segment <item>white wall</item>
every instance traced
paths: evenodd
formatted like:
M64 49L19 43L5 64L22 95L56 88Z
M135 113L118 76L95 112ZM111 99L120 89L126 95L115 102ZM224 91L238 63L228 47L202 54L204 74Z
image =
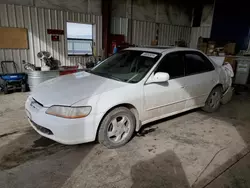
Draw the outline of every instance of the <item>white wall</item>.
M191 32L190 47L193 48L197 48L197 45L198 39L200 36L204 38L210 38L212 26L213 19L214 5L215 4L205 4L203 8L202 14L200 27L192 27Z
M156 16L156 22L174 25L185 26L191 26L192 14L192 9L190 8L186 8L187 5L183 5L180 3L177 7L177 4L174 4L167 1L162 0L160 1L158 0L157 6L156 9L157 9Z
M114 34L122 34L126 36L127 41L133 44L140 45L151 45L151 41L156 39L157 31L159 31L158 36L158 41L159 45L174 45L176 40L182 39L186 41L189 45L190 40L191 26L191 18L192 8L185 8L186 5L178 5L165 0L114 0L112 6L112 17L111 32Z
M147 21L151 22L168 24L175 25L190 26L191 24L191 13L192 13L191 9L186 8L183 6L177 6L177 5L164 0L133 0L133 6L131 4L131 0L115 0L117 1L113 1L112 8L112 16L115 17L120 17L132 19L142 21ZM132 10L131 7L132 6Z
M32 6L40 8L47 8L61 10L67 11L71 11L85 13L99 15L101 15L101 0L1 0L0 3L3 4L10 4L21 5Z
M210 26L210 27L212 26L213 16L214 8L214 4L208 4L204 5L202 13L201 22L201 27L204 27L202 26L206 27Z
M60 37L60 41L56 42L51 42L51 35L47 35L47 29L61 29L66 31L66 21L74 22L95 24L96 28L94 32L94 36L96 43L95 49L97 55L102 55L102 17L91 14L76 13L76 12L58 10L32 7L28 6L12 5L0 4L0 27L15 27L26 28L28 29L28 33L29 49L25 50L20 49L0 49L0 61L9 60L14 60L18 65L20 71L24 71L20 61L24 60L36 65L37 66L41 66L41 63L35 55L40 51L47 51L51 52L53 56L60 61L62 65L75 65L79 62L82 62L86 60L86 58L79 56L67 56L67 44L65 39L66 33Z
M174 45L176 41L181 40L182 40L186 41L189 46L190 39L191 27L189 26L181 26L168 24L151 22L147 21L133 20L132 23L132 42L131 39L131 30L129 26L131 21L130 19L126 18L117 17L113 17L112 20L111 29L111 33L114 34L120 34L125 36L127 42L130 42L131 44L140 45L151 45L151 42L156 39L156 36L157 30L159 31L158 36L158 44L163 46Z

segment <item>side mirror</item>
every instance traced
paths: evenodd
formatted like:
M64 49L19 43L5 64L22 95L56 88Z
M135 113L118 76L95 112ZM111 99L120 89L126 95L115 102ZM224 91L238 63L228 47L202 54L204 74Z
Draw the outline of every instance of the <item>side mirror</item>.
M160 72L155 73L153 76L153 73L149 79L148 79L147 83L157 83L166 82L168 81L170 77L168 73Z

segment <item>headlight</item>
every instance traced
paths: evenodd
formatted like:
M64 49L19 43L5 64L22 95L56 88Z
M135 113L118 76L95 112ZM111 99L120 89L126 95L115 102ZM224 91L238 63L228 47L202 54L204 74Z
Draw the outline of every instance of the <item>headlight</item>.
M46 110L46 113L51 115L60 117L64 118L73 119L82 118L88 116L91 111L91 107L90 106L80 107L76 107L58 106L52 106Z

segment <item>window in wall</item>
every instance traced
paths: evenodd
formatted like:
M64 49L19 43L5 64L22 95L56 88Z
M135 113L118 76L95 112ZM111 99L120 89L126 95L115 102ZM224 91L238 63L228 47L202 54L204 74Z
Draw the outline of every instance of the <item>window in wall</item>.
M159 67L157 68L156 72L165 72L169 74L171 79L182 77L184 76L184 63L182 57L182 55L180 53L176 52L177 53L172 53L168 54L164 57L160 63Z
M77 23L67 22L67 35L68 51L68 55L92 55L93 53L93 29L92 24L85 24Z

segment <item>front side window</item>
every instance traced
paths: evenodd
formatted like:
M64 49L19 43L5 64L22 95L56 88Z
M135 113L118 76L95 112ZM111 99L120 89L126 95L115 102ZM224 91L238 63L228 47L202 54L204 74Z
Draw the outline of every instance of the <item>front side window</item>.
M157 69L156 68L156 72L164 72L169 74L171 80L172 79L180 77L183 77L184 75L184 64L183 59L180 53L176 52L175 53L171 53L166 55L161 61Z
M67 22L67 37L68 51L68 55L92 55L93 38L93 34L92 30L93 26L92 24L87 24L77 23Z
M202 73L207 72L214 70L214 68L210 61L205 57L201 54L197 52L185 52L185 56L186 70L186 75L190 75Z
M136 83L140 81L148 72L155 64L159 59L161 55L162 54L151 52L140 51L130 50L126 50L117 53L105 60L97 66L90 71L92 73L101 76L129 83Z

